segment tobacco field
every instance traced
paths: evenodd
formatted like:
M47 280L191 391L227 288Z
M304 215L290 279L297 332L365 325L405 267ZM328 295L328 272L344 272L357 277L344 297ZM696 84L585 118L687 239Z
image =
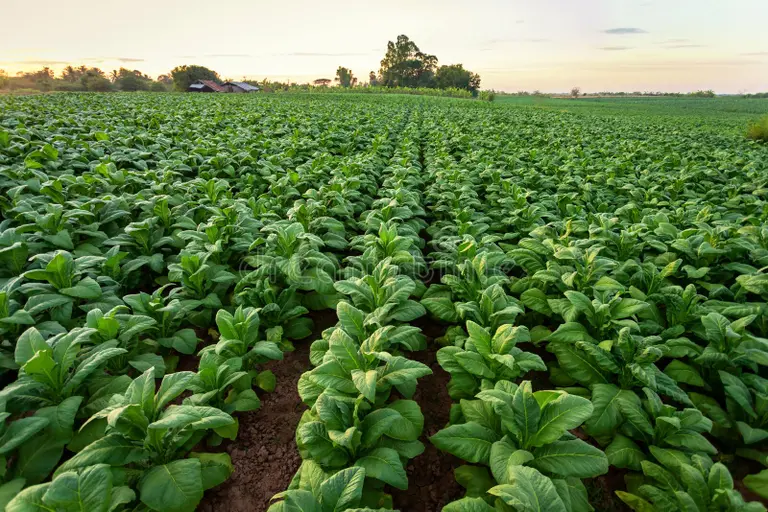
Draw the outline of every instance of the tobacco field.
M766 511L768 487L768 147L743 136L744 117L767 107L757 100L735 109L736 100L670 100L648 112L633 102L627 111L581 100L531 104L373 95L203 95L129 94L62 94L0 98L0 507L10 512L231 511L307 512L392 511L415 512Z

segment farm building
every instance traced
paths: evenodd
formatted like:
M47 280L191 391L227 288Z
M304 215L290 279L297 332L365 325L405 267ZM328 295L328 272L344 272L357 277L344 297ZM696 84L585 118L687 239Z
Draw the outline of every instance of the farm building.
M209 93L214 92L225 92L225 90L222 86L211 80L199 80L189 86L189 92L205 92Z
M226 90L223 92L236 93L246 93L255 92L259 91L259 88L250 84L243 82L230 81L221 85Z
M211 80L198 80L198 81L190 85L188 91L191 92L222 93L247 93L259 91L259 88L244 82L240 82L230 81L223 84L219 84Z

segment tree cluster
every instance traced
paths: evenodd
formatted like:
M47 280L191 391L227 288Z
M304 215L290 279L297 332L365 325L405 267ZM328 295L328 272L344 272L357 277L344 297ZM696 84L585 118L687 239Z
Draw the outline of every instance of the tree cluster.
M43 91L81 91L98 92L121 91L151 91L162 92L167 91L172 82L171 76L162 75L155 80L138 70L131 70L124 68L113 70L108 74L99 68L82 65L77 67L69 65L62 70L58 78L48 66L39 70L30 72L20 72L14 77L10 77L0 70L0 88L19 89L33 89Z
M465 69L462 64L458 64L438 66L438 60L437 56L422 52L418 46L405 35L399 35L396 41L388 41L387 52L381 61L378 77L372 71L370 76L372 84L388 87L418 87L446 89L451 88L464 89L474 93L479 90L481 80L479 75Z
M183 65L175 67L171 72L171 75L175 90L180 91L187 91L190 85L200 80L212 80L217 82L221 81L218 73L206 67L197 65Z
M353 74L351 70L345 67L340 66L337 70L335 79L341 87L347 88L355 86L357 82L357 78Z

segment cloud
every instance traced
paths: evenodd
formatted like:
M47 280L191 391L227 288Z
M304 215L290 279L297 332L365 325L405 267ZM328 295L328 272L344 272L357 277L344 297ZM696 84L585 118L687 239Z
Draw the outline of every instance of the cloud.
M682 69L694 70L692 69L715 71L722 71L722 68L736 68L760 64L760 60L730 59L718 59L691 61L693 60L667 59L669 60L639 61L634 60L622 62L600 63L585 64L579 63L579 69L583 70L598 71L609 71L614 72L620 69L626 71L646 72L653 71L678 71Z
M685 38L674 38L661 41L654 43L666 49L673 49L696 48L703 48L708 46L705 45L694 43L689 39Z
M23 60L19 61L5 61L1 64L12 64L33 65L48 66L65 65L70 63L66 61L48 60Z
M284 53L272 54L275 56L302 57L340 57L363 56L367 56L372 52L364 53L334 53L312 52L291 52L289 53Z
M599 49L605 51L625 51L634 49L634 47L624 46L608 46L604 47L600 47Z
M609 34L618 35L633 34L637 34L648 33L644 30L639 28L629 27L622 27L618 28L614 28L605 30L604 33Z
M755 52L743 53L740 55L747 56L768 56L768 51L763 51L761 52Z
M253 57L252 55L248 54L205 54L204 57L225 58L249 58Z
M130 63L143 62L146 60L142 58L122 57L107 56L107 57L99 56L101 57L89 57L78 59L74 59L73 61L81 62L98 63L111 62Z
M521 24L525 23L525 20L521 19L519 19L514 22L517 24Z
M519 42L528 43L542 43L551 42L553 39L543 38L501 38L497 39L492 39L487 41L483 44L492 45L508 43L521 43Z

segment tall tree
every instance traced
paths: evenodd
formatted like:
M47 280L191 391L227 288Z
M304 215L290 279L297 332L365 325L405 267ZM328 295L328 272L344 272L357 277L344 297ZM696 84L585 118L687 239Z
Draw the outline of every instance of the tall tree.
M151 83L151 79L138 70L130 70L121 67L117 73L117 77L114 81L115 85L122 91L140 91L149 90Z
M480 88L480 76L465 69L462 64L442 65L437 71L435 78L435 85L439 88L455 88L468 90L474 93Z
M33 72L24 72L20 74L25 79L34 81L37 87L45 92L52 88L54 77L54 72L48 67L44 67L43 69Z
M175 89L178 91L187 91L191 84L199 80L210 80L219 81L219 75L214 71L203 66L195 65L185 65L181 66L178 66L171 71L171 75L173 79Z
M88 91L105 92L112 90L113 87L111 82L106 77L105 73L100 68L92 68L88 69L82 66L78 69L78 73L82 73L80 77L80 81L84 89Z
M347 88L352 87L356 83L356 79L350 69L340 66L337 70L335 79L341 87Z
M387 52L381 63L380 73L382 84L388 87L432 87L438 60L436 56L424 53L420 50L418 46L405 35L398 35L396 42L388 41Z
M68 65L62 70L61 77L62 80L73 83L79 81L80 77L79 71L72 66Z

